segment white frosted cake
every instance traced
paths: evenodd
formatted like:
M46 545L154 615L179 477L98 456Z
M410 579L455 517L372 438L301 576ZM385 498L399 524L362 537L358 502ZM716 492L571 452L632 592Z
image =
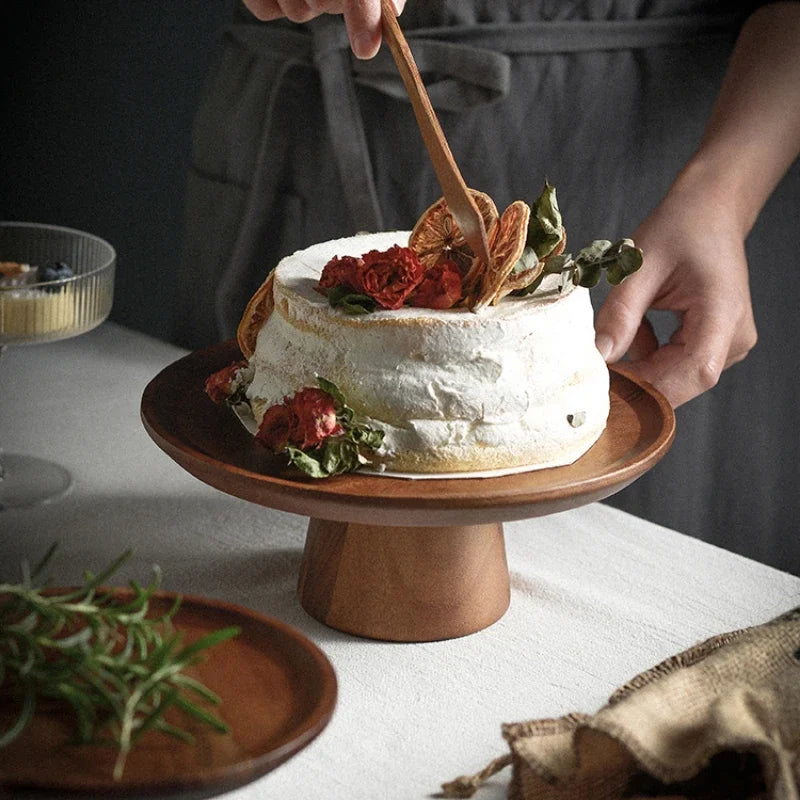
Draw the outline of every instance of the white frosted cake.
M609 409L609 377L606 364L594 345L593 313L588 289L570 284L559 291L559 276L548 276L535 293L522 297L509 297L473 311L463 308L438 309L407 307L349 316L333 306L316 290L322 269L333 256L360 256L370 250L383 250L408 243L408 231L364 235L321 243L285 258L276 266L272 287L274 306L260 329L250 361L254 376L246 391L256 422L260 423L266 409L322 377L336 384L359 419L384 432L383 444L370 460L378 467L397 472L439 473L540 468L571 464L594 444L606 426Z

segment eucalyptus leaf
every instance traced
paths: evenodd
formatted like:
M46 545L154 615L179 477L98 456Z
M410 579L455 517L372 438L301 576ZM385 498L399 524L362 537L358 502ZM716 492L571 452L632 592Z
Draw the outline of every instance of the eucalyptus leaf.
M328 394L331 395L339 407L345 407L346 403L345 398L335 383L321 376L317 376L318 387Z
M383 430L375 429L359 425L355 425L348 432L352 440L356 445L365 447L372 450L377 450L383 442L385 434Z
M592 288L598 284L602 275L602 265L598 262L590 262L582 264L576 262L572 280L574 284L587 288Z
M512 292L512 296L523 296L534 293L541 285L546 273L542 272L535 280L522 289L516 290Z
M327 291L327 295L330 305L347 314L356 315L371 313L375 311L377 307L376 301L367 295L354 292L346 286L336 286Z
M545 260L544 265L545 263L543 274L560 274L571 267L573 263L573 259L571 254L560 254L558 255L552 256Z
M358 446L352 441L345 437L335 437L326 441L323 450L321 461L322 468L329 475L333 475L353 471L359 467Z
M313 456L296 447L289 445L286 450L292 464L308 475L313 478L324 478L329 477L329 473L325 470L319 460Z
M527 235L526 244L533 249L538 258L543 258L553 251L561 240L563 233L562 218L558 206L555 187L546 182L542 192L532 206Z
M623 240L619 247L616 257L607 267L607 280L613 285L617 285L622 282L625 278L637 271L642 266L643 260L643 255L641 250L633 245L629 240Z
M590 264L601 261L608 254L612 247L612 243L607 240L596 240L580 250L575 261L580 264Z
M533 247L526 245L520 257L512 268L511 275L516 275L520 273L532 270L536 268L540 261Z

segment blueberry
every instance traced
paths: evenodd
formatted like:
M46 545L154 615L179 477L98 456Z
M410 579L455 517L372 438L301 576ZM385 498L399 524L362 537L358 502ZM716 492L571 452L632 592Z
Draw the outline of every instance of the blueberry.
M52 263L48 263L38 267L37 276L38 282L45 282L56 281L72 277L74 274L68 264L62 261ZM45 287L47 291L53 292L58 291L63 287Z

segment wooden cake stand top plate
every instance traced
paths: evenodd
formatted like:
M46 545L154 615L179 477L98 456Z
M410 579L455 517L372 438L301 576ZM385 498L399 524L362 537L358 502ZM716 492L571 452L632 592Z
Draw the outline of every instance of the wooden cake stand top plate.
M676 417L663 395L618 368L611 368L610 413L607 428L594 446L581 458L569 466L536 470L503 477L413 480L356 473L320 480L309 479L260 446L228 407L214 405L203 391L206 377L242 357L235 342L231 340L188 355L164 368L146 387L140 409L147 432L162 449L191 474L221 491L268 507L321 519L372 523L379 508L382 525L419 526L477 524L542 516L595 501L615 493L651 468L667 452L674 436Z

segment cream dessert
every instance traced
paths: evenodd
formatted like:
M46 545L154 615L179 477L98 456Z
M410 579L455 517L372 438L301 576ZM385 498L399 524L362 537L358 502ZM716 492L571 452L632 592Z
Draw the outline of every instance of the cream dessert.
M475 311L405 307L350 316L335 308L316 289L323 267L335 256L354 256L408 242L408 231L364 235L318 244L282 260L275 269L272 288L274 307L259 331L250 363L254 374L245 394L259 424L266 409L322 377L336 384L357 416L367 425L384 431L383 442L371 462L391 471L437 473L552 467L571 463L588 450L604 430L609 410L609 378L606 364L594 345L593 314L588 289L569 284L560 291L558 276L548 276L536 292L524 297L509 297Z
M27 264L6 261L0 263L0 337L8 342L25 341L32 337L53 335L70 329L75 324L75 295L73 287L69 284L48 287L37 285L44 281L60 280L72 276L68 268L58 269L61 265L36 268Z

